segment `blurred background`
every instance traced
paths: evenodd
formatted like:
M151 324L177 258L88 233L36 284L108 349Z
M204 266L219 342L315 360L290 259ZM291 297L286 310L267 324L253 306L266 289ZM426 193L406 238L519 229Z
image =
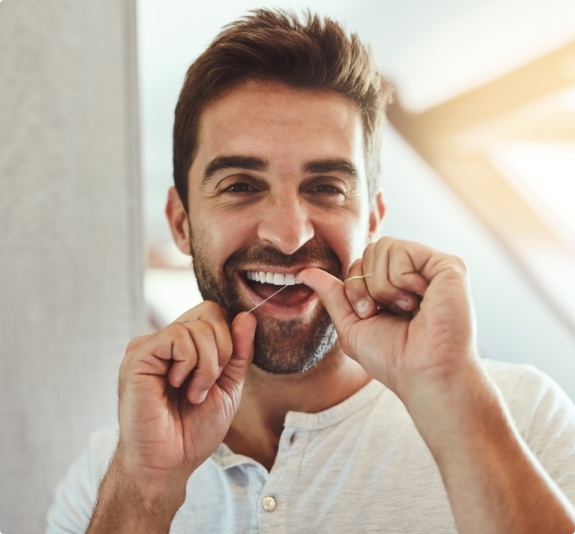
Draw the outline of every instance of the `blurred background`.
M2 0L0 6L0 227L0 405L3 431L0 435L0 529L4 534L41 532L55 485L94 429L115 423L117 369L129 338L160 328L199 301L189 259L175 251L163 213L167 190L171 183L171 133L173 110L186 69L224 24L259 6L308 8L337 19L370 43L380 68L397 89L384 139L381 182L388 209L382 233L421 242L464 258L469 267L481 349L485 357L533 364L548 373L575 399L575 49L575 0L339 0L277 1L105 0L89 3L66 0Z

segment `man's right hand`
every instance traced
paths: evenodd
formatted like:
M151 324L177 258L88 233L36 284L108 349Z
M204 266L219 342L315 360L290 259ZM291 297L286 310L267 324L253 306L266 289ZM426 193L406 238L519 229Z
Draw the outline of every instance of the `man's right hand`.
M117 451L100 489L100 499L91 526L99 516L98 509L106 506L101 500L109 501L102 493L122 495L125 503L127 491L133 495L143 514L152 508L165 511L163 515L172 515L184 500L186 482L193 471L207 459L223 441L239 405L243 384L253 356L253 342L256 325L256 317L249 313L242 313L235 318L230 327L223 309L215 303L206 301L186 313L158 333L134 339L129 345L120 369L119 388L119 413L120 433Z

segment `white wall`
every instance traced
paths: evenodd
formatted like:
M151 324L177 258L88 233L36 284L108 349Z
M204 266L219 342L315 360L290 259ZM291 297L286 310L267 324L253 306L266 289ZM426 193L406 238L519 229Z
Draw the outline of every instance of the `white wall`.
M45 515L54 487L93 429L115 422L117 369L127 340L142 329L142 249L140 235L135 25L133 0L86 2L70 0L5 0L0 3L0 422L0 531L6 534L43 532Z
M388 206L387 218L383 227L384 234L421 242L440 250L458 255L466 261L470 272L472 292L477 312L479 342L484 356L499 360L533 364L553 377L575 401L575 334L554 313L526 279L509 254L476 218L393 129L388 127L383 147L382 162L383 169L382 182Z

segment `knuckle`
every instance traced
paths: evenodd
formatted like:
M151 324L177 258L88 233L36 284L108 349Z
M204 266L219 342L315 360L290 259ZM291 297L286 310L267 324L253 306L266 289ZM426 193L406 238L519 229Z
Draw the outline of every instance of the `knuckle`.
M125 353L119 367L120 379L129 373L129 369L133 366L144 349L145 351L145 346L158 334L149 334L151 335L139 336L134 338L129 341L126 347Z
M227 319L227 312L220 305L213 301L203 301L202 306L204 312L205 312L211 316L219 316L223 318L223 319Z
M374 242L370 242L365 248L364 253L364 257L366 254L370 254L374 252L379 245L380 247L381 239L380 241Z
M462 258L455 256L454 257L454 261L458 269L465 273L469 272L468 271L468 267L467 264Z
M447 279L457 280L461 283L466 284L468 279L468 272L467 267L464 261L459 258L455 257L449 257L444 263L441 270L442 278Z
M209 365L203 368L202 373L205 380L211 383L215 382L218 378L220 373L220 368L217 362L211 360Z
M406 242L395 239L389 239L389 240L386 246L389 255L394 257L395 261L402 259L403 255L407 253Z
M349 271L351 271L359 267L363 262L364 261L360 258L359 258L352 262L352 263L349 268ZM365 250L370 246L368 245Z
M202 387L206 385L210 386L218 379L220 372L220 367L215 357L207 357L204 355L194 372L194 377L193 382L197 385L194 387Z
M388 249L394 246L397 246L398 240L389 236L384 236L376 243L379 247L384 249Z
M389 280L394 287L401 286L404 281L404 279L405 273L393 269L391 270L390 270L388 274Z
M466 276L468 272L468 268L466 262L461 258L457 256L452 255L448 257L449 261L449 266L452 271L461 275Z
M179 322L174 322L166 327L163 332L163 333L167 335L170 339L177 340L188 338L190 334L188 328L185 323Z
M211 323L205 320L198 320L193 323L192 327L195 335L199 336L204 337L214 338L214 331Z
M175 322L165 327L164 332L169 332L169 333L177 335L185 331L187 331L187 328L184 322Z
M231 340L227 340L218 344L218 359L220 363L225 360L227 360L232 357L233 351L233 344Z
M139 348L148 338L149 340L149 336L139 336L134 338L129 341L126 347L126 354L130 353Z

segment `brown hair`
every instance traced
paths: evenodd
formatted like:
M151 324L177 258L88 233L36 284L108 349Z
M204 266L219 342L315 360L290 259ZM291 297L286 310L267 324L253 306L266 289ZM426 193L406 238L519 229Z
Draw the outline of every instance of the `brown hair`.
M202 110L214 98L227 89L252 79L281 82L293 87L332 90L347 97L357 105L362 117L369 191L374 193L379 167L379 155L382 129L387 103L391 101L391 88L376 67L370 51L355 34L348 35L340 24L327 18L323 19L309 12L301 20L294 12L278 9L259 9L225 27L207 49L189 68L175 111L173 146L174 184L187 210L188 174L197 150L199 121Z

